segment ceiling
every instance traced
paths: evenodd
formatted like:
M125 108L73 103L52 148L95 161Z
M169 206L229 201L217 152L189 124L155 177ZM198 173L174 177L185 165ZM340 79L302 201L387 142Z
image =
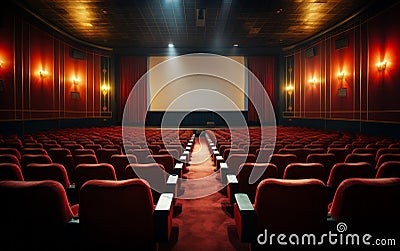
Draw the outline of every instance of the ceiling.
M235 43L244 48L253 47L286 47L300 42L345 20L364 8L367 4L377 1L357 0L259 0L255 1L241 0L134 0L19 0L19 4L63 31L83 41L98 45L114 48L135 47L165 47L171 42L177 47L230 47ZM197 9L203 9L204 19L197 18ZM200 25L203 20L205 25Z

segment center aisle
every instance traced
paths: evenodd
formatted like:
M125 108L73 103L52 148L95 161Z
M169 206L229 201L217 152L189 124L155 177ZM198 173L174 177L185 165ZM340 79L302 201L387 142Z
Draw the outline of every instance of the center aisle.
M174 227L178 227L179 231L178 240L171 240L170 246L168 250L184 251L205 250L203 251L232 250L249 250L247 244L240 243L236 233L234 218L223 209L229 202L226 196L219 191L206 197L195 199L178 199L176 202L182 205L182 213L173 219L173 223ZM209 176L214 172L214 168L207 145L207 140L202 136L200 140L196 137L189 168L189 172L184 175L189 179L197 179ZM201 189L201 187L185 187L184 193L190 193L190 189Z

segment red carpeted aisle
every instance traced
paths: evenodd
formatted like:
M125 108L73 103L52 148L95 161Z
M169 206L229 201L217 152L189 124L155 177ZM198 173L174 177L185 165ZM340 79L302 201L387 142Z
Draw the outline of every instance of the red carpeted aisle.
M220 191L205 197L196 199L179 199L178 203L182 205L182 213L173 219L174 230L171 242L167 245L160 245L160 250L193 251L202 250L207 251L226 250L249 250L248 245L240 242L235 231L235 222L226 208L229 202L224 193ZM215 167L210 157L210 153L207 147L207 143L205 138L201 137L196 139L189 168L189 172L184 175L189 179L199 179L211 175L214 171ZM192 189L199 189L207 183L199 186L185 186L185 193L190 193ZM216 179L215 182L221 182Z

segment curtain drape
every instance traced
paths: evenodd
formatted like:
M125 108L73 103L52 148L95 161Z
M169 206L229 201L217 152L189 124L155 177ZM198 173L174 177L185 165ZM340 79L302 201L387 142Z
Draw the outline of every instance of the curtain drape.
M273 122L274 118L274 114L271 113L272 110L267 98L263 95L264 93L259 90L257 82L254 77L249 76L248 80L248 121L253 122L268 123ZM267 93L271 102L273 108L274 106L274 93L275 71L276 58L273 56L249 56L247 59L247 64L248 68L257 78ZM255 106L261 108L257 112Z
M122 120L123 113L126 108L124 122L129 123L144 123L146 118L147 102L147 84L145 78L141 79L142 76L146 73L147 69L147 57L143 56L121 56L120 61L120 104L119 119ZM132 91L135 86L134 93ZM139 85L139 80L141 80ZM136 83L138 85L135 87Z

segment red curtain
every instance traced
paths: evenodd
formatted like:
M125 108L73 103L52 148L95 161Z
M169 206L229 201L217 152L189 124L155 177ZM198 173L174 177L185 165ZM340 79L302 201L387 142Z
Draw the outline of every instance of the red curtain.
M120 59L120 106L119 117L121 121L124 113L124 109L126 109L125 114L124 122L131 123L144 123L146 117L147 103L147 86L145 76L140 82L138 82L141 78L147 71L147 57L143 56L122 56ZM139 85L135 87L135 91L131 94L132 88L137 84Z
M248 68L257 78L267 93L272 104L272 108L267 98L263 94L259 89L259 85L254 77L249 76L248 89L248 122L257 122L266 123L273 122L275 117L271 112L274 105L274 81L276 58L273 56L248 56L247 59L247 64ZM259 107L257 112L254 106Z

